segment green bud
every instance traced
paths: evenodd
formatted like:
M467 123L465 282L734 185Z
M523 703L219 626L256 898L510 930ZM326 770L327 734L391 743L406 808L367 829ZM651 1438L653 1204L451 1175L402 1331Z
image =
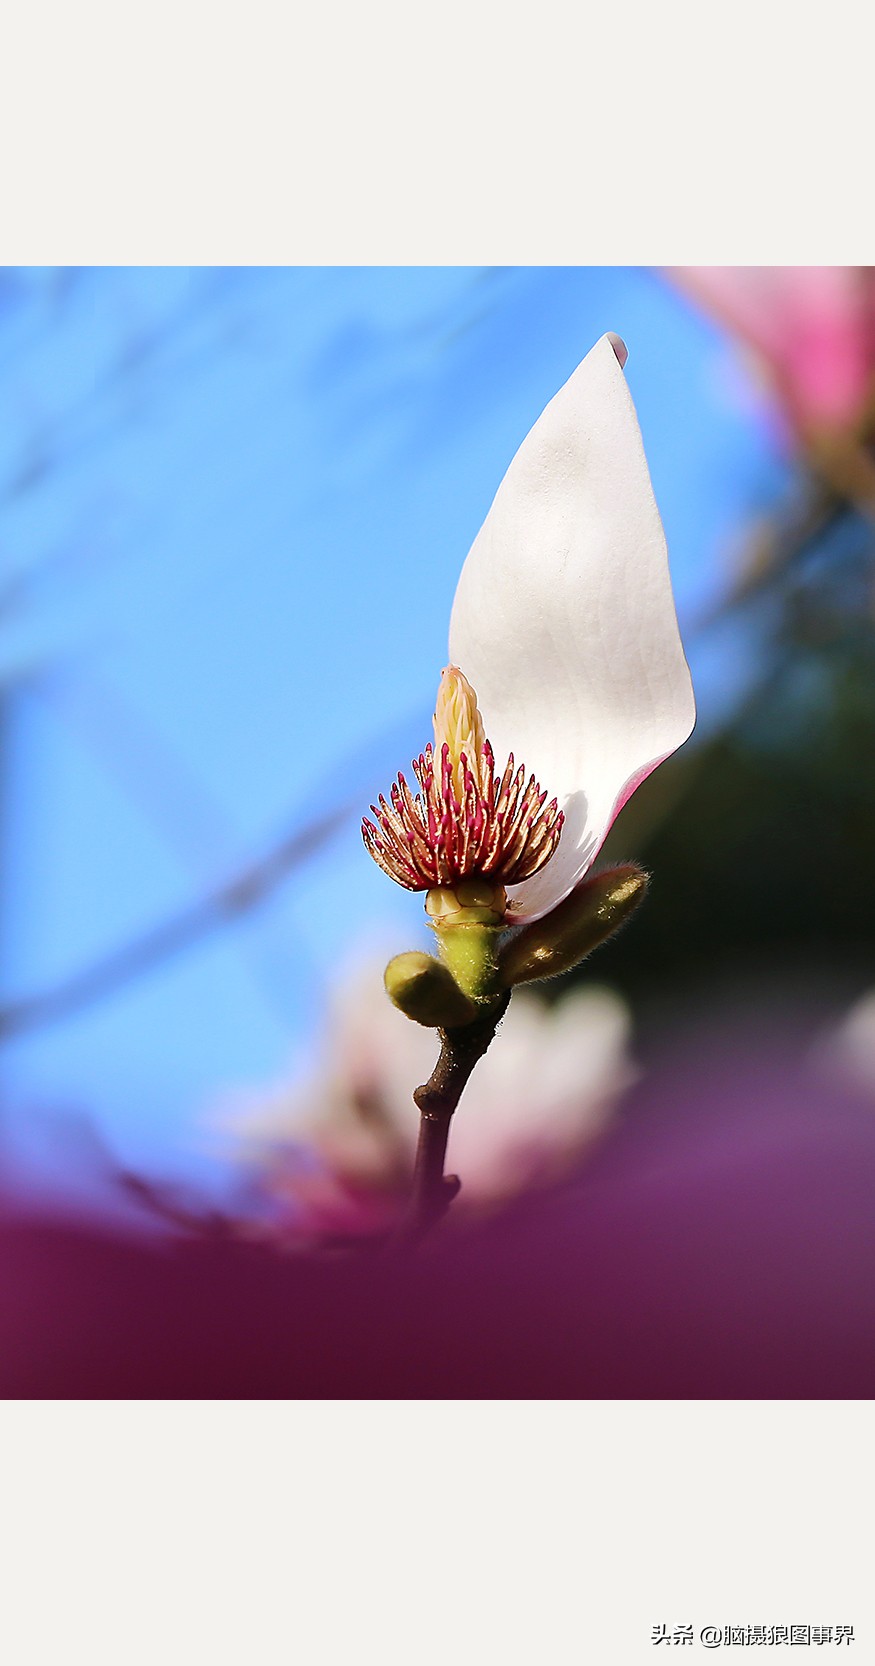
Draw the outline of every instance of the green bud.
M478 1008L462 992L448 968L435 958L423 952L409 951L395 956L386 967L384 981L389 998L407 1017L424 1026L435 1028L461 1027L473 1021L478 1015Z
M544 917L520 928L505 941L499 953L499 976L505 986L556 976L573 968L620 927L645 897L649 877L633 863L609 869L580 883L569 895Z

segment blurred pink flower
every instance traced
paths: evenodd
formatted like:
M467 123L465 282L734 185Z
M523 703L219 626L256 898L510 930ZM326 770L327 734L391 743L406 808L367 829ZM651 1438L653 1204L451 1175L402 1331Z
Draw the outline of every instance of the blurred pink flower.
M278 1232L266 1244L238 1234L137 1233L29 1210L0 1191L0 1392L5 1398L338 1399L871 1398L875 1389L875 1125L871 1102L811 1068L810 1050L799 1043L828 1018L775 984L771 999L758 1001L757 1016L664 1025L658 1053L576 1180L460 1233L448 1221L411 1256L409 1244L372 1256L286 1254Z
M865 415L875 379L875 268L840 266L755 267L691 266L668 269L676 282L749 345L772 387L792 430L800 437L844 433L857 427Z
M237 1135L239 1153L250 1168L258 1190L276 1207L291 1237L302 1241L366 1233L390 1226L408 1201L419 1123L411 1089L430 1075L437 1051L434 1033L410 1022L387 1001L379 968L375 964L344 983L336 997L321 1057L308 1075L257 1095L247 1095L223 1111L221 1121ZM636 1079L629 1055L630 1017L621 999L605 988L571 992L551 1008L530 994L517 992L501 1026L500 1042L479 1063L453 1121L447 1168L460 1172L463 1184L450 1218L489 1212L524 1191L557 1183L609 1121L618 1096Z

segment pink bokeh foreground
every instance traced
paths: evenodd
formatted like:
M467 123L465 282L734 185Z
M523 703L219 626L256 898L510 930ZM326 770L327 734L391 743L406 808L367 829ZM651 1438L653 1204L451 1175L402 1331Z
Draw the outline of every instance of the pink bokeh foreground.
M812 1025L803 1014L778 1041L740 1033L702 1034L652 1068L626 1101L625 1113L569 1186L519 1203L502 1216L408 1250L335 1258L280 1253L263 1245L108 1232L30 1216L8 1201L0 1230L0 1388L7 1397L869 1397L875 1390L875 1101L813 1065L806 1051Z

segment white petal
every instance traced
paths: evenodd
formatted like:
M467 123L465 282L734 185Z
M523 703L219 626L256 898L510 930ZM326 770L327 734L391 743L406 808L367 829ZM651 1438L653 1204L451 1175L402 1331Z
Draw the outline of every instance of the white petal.
M509 892L518 904L517 918L538 917L563 898L591 865L616 814L644 778L689 736L695 720L694 699L674 609L663 530L654 498L633 403L610 339L599 341L540 417L514 457L462 570L450 623L450 656L474 686L499 769L510 751L565 808L566 822L557 852L540 874Z

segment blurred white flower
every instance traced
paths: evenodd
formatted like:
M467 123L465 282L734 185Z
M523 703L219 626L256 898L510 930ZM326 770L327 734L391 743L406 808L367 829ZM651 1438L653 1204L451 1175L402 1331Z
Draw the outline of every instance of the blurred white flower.
M845 1084L875 1096L875 990L858 1000L840 1023L833 1028L815 1044L815 1058L820 1068L840 1077Z
M410 1088L430 1076L435 1056L435 1034L411 1023L387 1002L378 962L347 980L337 993L319 1061L306 1075L262 1092L239 1097L222 1111L221 1122L236 1133L238 1152L260 1191L279 1207L292 1237L354 1234L391 1224L408 1199L419 1121ZM517 992L501 1027L500 1043L479 1062L452 1123L447 1168L460 1173L463 1184L451 1218L488 1211L526 1190L558 1182L605 1127L620 1096L636 1077L629 1051L631 1024L627 1007L611 990L596 987L570 993L550 1008L530 994Z

